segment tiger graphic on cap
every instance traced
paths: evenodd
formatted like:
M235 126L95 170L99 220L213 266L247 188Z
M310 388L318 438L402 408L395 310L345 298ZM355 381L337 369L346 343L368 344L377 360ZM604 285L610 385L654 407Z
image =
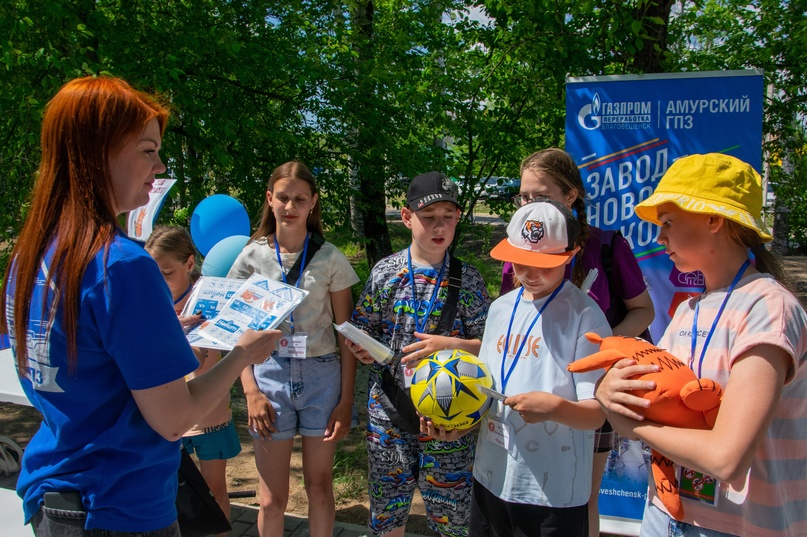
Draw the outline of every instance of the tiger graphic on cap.
M527 220L522 228L521 233L522 238L531 243L536 244L544 237L544 233L545 231L543 222L534 220Z

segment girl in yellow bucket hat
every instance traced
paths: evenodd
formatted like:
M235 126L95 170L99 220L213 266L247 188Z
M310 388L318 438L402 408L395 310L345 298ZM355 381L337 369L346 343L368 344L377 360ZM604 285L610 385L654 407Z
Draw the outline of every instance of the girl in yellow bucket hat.
M782 265L763 245L772 239L761 216L762 194L760 177L750 165L725 154L690 155L676 161L663 177L653 195L636 207L637 216L660 226L658 240L680 272L701 271L705 284L702 295L681 303L659 344L688 364L699 377L714 379L723 389L722 403L713 430L679 429L645 421L639 409L648 407L649 401L624 392L633 389L652 389L652 382L630 379L638 374L652 371L655 366L639 366L629 359L621 361L605 375L595 395L620 435L641 440L676 462L684 510L683 520L675 520L664 510L651 483L640 535L724 536L728 535L765 537L807 535L807 339L807 316L796 298L780 283L783 276Z

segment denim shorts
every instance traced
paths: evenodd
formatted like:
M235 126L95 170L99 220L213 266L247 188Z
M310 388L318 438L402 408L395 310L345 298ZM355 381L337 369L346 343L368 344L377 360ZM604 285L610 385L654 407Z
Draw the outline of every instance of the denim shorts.
M648 504L645 506L640 533L640 537L737 537L732 534L725 533L696 526L685 522L681 522L674 519L653 504Z
M236 457L241 451L241 445L232 418L225 426L218 430L206 433L184 437L182 439L182 443L188 453L193 454L195 450L197 457L201 460L227 460Z
M272 440L286 440L294 438L298 434L311 437L323 437L327 428L328 421L341 396L341 363L339 354L333 353L317 357L308 357L304 359L279 357L276 352L269 359L253 367L254 375L259 388L271 403L276 413L274 425L277 431L271 434ZM254 431L249 431L253 438L261 439Z

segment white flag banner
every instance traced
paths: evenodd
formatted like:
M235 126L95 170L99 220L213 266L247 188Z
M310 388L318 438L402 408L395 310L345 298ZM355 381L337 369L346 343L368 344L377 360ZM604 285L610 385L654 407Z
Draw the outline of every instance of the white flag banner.
M145 242L152 232L155 219L162 205L166 195L176 181L175 179L156 179L153 184L149 196L149 202L145 205L138 208L130 212L128 216L127 231L129 237L136 240Z

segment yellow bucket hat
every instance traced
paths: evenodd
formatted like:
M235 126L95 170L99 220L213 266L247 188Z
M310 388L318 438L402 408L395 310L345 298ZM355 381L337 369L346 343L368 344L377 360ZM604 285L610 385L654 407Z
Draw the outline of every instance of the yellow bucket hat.
M657 206L666 203L673 203L681 209L688 212L718 215L733 221L745 227L755 230L765 243L773 239L761 217L763 199L760 175L748 164L732 156L714 153L703 155L697 154L677 159L663 176L653 194L636 206L635 211L639 218L660 225L657 214Z

